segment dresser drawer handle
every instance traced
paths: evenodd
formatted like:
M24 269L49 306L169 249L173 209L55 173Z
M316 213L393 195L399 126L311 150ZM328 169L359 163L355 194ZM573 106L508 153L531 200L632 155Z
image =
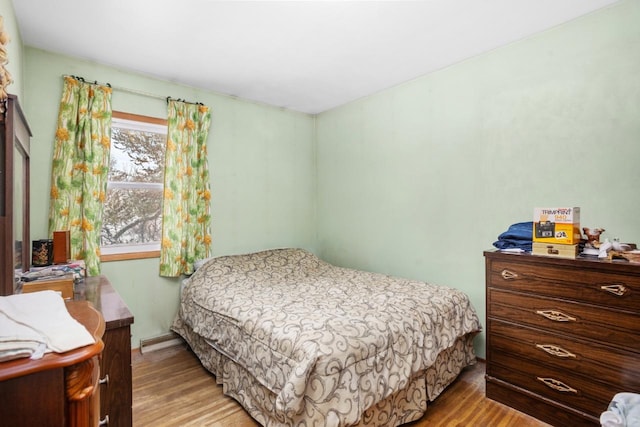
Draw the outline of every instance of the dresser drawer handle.
M517 273L511 271L506 269L503 269L501 273L502 278L506 280L511 280L516 279L519 277Z
M558 380L551 378L545 378L537 377L537 379L550 388L560 392L570 392L575 394L579 394L577 390Z
M109 423L109 415L105 415L105 417L101 420L99 422L98 426L100 427L107 426Z
M105 377L99 380L99 384L109 385L109 377L108 373Z
M555 310L537 310L535 314L541 315L550 320L558 322L563 322L576 321L576 318Z
M601 286L601 290L603 290L618 296L622 296L626 294L628 290L629 289L625 286L621 284L616 284L612 285L605 285Z
M551 355L556 356L562 358L576 358L576 355L566 350L561 347L550 344L536 344L536 347L542 350Z

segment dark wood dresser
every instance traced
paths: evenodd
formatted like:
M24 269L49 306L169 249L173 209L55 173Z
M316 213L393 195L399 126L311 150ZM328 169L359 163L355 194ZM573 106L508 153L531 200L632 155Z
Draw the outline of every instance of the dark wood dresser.
M105 323L105 331L103 336L104 348L100 362L100 425L112 427L132 427L132 382L131 359L131 333L130 326L134 320L132 313L119 295L105 276L97 276L84 279L83 283L76 284L75 293L75 300L89 300L103 316Z
M599 417L617 392L640 392L640 265L626 262L592 259L562 259L523 254L485 252L486 270L487 353L486 396L556 426L600 426Z

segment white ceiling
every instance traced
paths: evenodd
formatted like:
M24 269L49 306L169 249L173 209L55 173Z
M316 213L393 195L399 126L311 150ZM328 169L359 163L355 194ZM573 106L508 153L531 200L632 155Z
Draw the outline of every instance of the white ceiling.
M192 86L307 113L318 113L409 80L550 28L616 2L618 0L483 0L369 1L285 1L143 0L13 0L23 42L28 45Z

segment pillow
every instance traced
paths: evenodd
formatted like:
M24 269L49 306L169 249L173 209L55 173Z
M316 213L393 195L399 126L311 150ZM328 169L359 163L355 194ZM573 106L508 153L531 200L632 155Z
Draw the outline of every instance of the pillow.
M214 258L212 257L209 258L201 259L195 261L193 265L193 268L194 272L201 267L208 261Z

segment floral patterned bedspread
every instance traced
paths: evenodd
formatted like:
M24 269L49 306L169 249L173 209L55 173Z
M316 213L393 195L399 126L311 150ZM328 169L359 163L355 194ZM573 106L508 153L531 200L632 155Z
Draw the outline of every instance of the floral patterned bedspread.
M176 324L184 322L218 351L241 366L266 388L276 395L274 411L283 419L299 417L305 405L321 405L346 414L350 422L356 422L363 411L394 393L405 388L415 376L431 366L440 352L451 347L458 337L481 330L480 322L466 294L454 289L406 279L334 266L301 249L278 249L249 254L219 257L208 261L191 276L184 287Z

